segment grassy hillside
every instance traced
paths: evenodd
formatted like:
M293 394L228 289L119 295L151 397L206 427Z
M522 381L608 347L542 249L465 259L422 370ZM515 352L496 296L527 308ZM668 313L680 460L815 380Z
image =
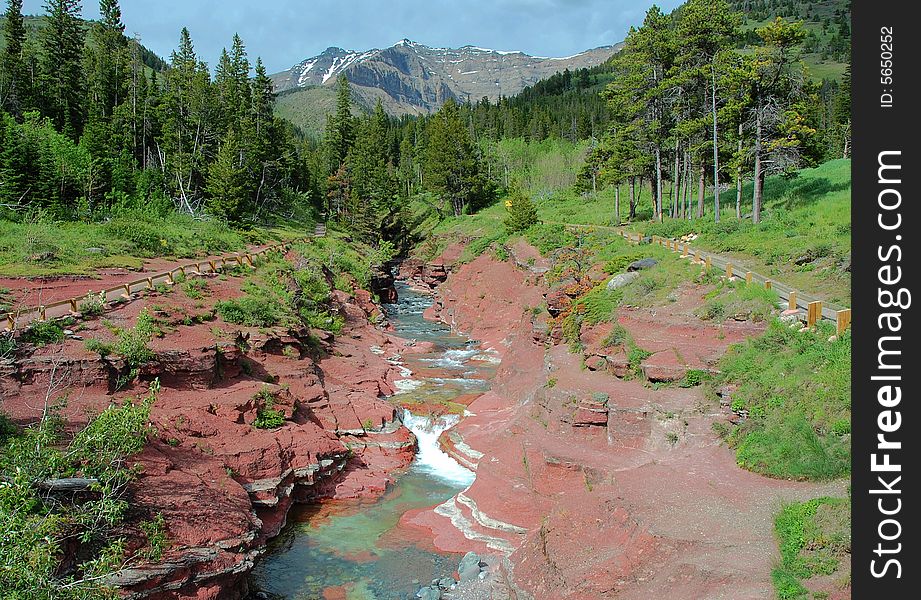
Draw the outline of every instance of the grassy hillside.
M733 0L729 3L737 10L742 11L747 17L742 29L751 37L755 29L764 26L778 16L793 20L802 20L808 33L803 58L813 79L819 81L823 79L840 80L848 60L850 43L850 0L760 0L756 2L751 0ZM841 28L846 23L847 27Z
M335 88L321 86L305 87L284 92L278 95L275 106L275 111L277 115L289 121L299 128L305 135L317 139L322 136L326 125L326 116L335 112L336 96ZM358 115L362 113L362 108L353 103L352 113Z
M167 63L163 59L141 44L141 60L147 68L158 71L162 71L167 67ZM45 18L41 16L36 16L28 15L23 17L28 37L33 43L37 41L38 32L45 26ZM92 21L84 21L84 28L87 33L87 44L91 47L93 46L92 29L91 27ZM5 22L4 18L0 15L0 53L5 48L6 44L5 38L3 33Z

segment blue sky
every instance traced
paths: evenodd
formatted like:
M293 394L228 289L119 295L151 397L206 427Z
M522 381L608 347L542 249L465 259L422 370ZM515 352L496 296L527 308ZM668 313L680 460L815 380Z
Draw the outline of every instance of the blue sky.
M144 44L166 59L175 47L181 27L188 26L200 57L213 67L222 47L229 46L233 33L238 32L242 36L252 59L261 55L270 72L283 70L332 46L358 50L388 46L405 37L431 46L456 47L468 44L502 50L520 50L537 56L567 56L591 48L621 41L629 27L640 23L651 0L247 0L120 0L128 35L138 34ZM83 0L84 17L98 17L98 0ZM24 11L31 14L42 13L43 0L24 0ZM666 0L657 4L669 11L679 4L679 0Z

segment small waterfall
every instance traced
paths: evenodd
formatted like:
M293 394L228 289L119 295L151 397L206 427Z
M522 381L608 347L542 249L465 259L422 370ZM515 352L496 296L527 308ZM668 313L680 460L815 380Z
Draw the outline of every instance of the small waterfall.
M475 478L475 474L461 465L441 449L438 443L440 434L458 422L460 417L456 415L445 415L435 418L414 415L411 411L404 409L402 419L405 426L416 436L418 444L418 452L412 467L449 483L466 487L472 484Z

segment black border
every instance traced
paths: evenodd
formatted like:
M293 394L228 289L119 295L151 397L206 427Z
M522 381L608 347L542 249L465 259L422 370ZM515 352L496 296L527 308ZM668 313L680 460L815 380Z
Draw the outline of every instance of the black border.
M918 343L913 309L883 309L878 300L879 270L884 264L897 265L902 268L902 281L894 286L916 291L919 222L913 217L913 205L919 200L918 123L921 118L921 96L915 90L921 51L915 2L852 1L852 127L853 149L852 174L852 305L854 317L852 327L852 598L862 599L918 597L921 564L918 560L917 533L910 518L917 509L917 495L906 491L909 486L917 488L916 467L909 459L918 448L912 442L919 433L916 378L917 363L909 348ZM880 556L873 553L881 541L877 531L882 518L876 501L881 497L870 492L881 487L876 477L887 474L870 472L871 454L877 451L878 417L882 408L876 398L881 383L870 378L878 372L878 340L888 330L879 328L879 314L892 310L902 312L900 351L901 371L887 371L901 374L902 402L892 410L900 410L902 421L899 431L887 435L888 439L901 441L903 449L889 452L891 462L902 464L900 488L901 510L894 516L901 524L900 539L884 544L902 543L900 553ZM901 183L897 185L903 201L899 209L903 223L899 231L884 231L879 225L878 193L889 186L879 184L877 171L879 152L900 150ZM881 31L882 27L892 27L893 79L891 85L881 82ZM885 560L891 557L901 562L901 577L897 579L894 564L881 579L871 575L870 560L881 570ZM893 244L902 247L901 261L896 263L894 254L887 262L880 259ZM881 94L890 89L893 97L892 107L881 107ZM886 497L890 511L895 504L895 494ZM897 530L889 523L887 533ZM885 219L895 219L890 212Z

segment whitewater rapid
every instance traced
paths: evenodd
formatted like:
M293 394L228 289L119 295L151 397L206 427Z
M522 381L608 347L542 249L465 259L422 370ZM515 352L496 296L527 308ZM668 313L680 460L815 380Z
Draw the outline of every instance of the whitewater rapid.
M459 421L459 415L445 415L438 417L427 417L413 414L409 409L404 409L402 419L405 426L416 436L418 449L412 468L430 475L447 483L460 486L469 487L475 479L475 473L464 467L441 449L438 439L441 434Z

